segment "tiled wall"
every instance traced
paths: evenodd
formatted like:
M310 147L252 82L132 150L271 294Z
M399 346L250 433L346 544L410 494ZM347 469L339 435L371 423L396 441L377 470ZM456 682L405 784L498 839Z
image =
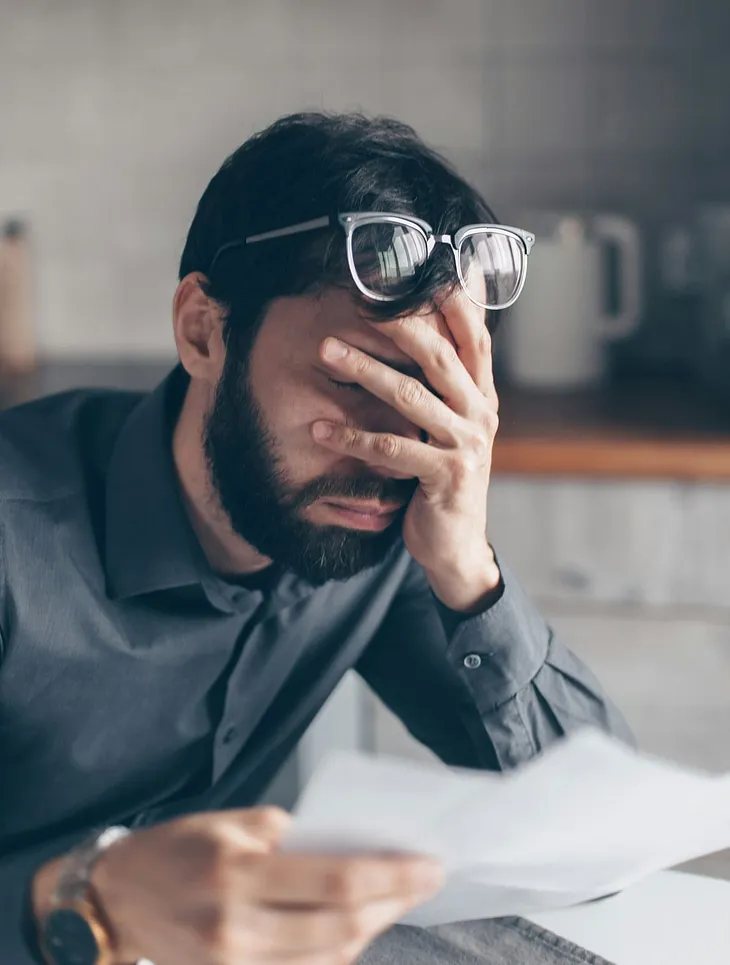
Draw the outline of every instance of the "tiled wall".
M379 0L345 4L338 0L27 0L0 0L0 213L21 212L30 217L37 257L39 337L47 353L129 355L171 352L169 317L176 262L197 197L224 156L251 132L289 109L362 107L401 116L453 158L505 215L529 205L611 206L641 216L649 239L669 215L683 216L698 198L730 194L730 131L725 96L730 87L730 4L725 0Z

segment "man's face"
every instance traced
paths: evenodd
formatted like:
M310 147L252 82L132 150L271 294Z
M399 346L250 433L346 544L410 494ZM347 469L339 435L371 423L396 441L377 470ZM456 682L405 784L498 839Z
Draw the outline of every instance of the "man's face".
M318 351L324 337L332 334L397 367L414 371L414 364L389 339L364 319L356 302L344 291L331 289L322 295L280 299L272 304L258 334L246 365L233 360L230 351L206 425L204 445L213 485L235 531L260 552L317 585L331 579L345 579L382 560L399 535L406 504L416 488L417 480L386 478L359 460L343 457L315 444L311 434L312 423L323 418L376 432L390 432L417 439L420 431L387 405L356 385L334 386Z

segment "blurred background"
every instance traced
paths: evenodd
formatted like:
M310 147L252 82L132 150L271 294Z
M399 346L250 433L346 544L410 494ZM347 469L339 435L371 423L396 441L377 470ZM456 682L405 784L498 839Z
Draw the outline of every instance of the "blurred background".
M525 292L498 332L497 361L503 415L489 510L493 542L572 647L587 659L629 717L643 747L696 766L730 770L730 7L726 0L374 0L357 4L316 0L0 0L0 404L6 405L75 384L151 387L174 361L170 308L180 251L198 198L225 156L255 131L289 110L304 108L354 109L390 114L411 123L482 191L503 220L537 233ZM331 746L364 746L409 756L427 756L377 702L349 677L317 722L275 793L286 800ZM715 859L710 870L730 876L730 858Z

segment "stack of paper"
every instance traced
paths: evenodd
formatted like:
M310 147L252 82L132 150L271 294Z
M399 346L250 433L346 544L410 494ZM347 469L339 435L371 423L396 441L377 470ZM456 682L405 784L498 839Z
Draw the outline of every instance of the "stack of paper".
M641 754L596 731L586 730L562 741L519 769L503 774L455 770L354 753L338 753L329 758L314 775L297 806L293 825L284 845L287 849L340 851L397 850L433 855L443 863L447 878L442 893L404 919L411 924L427 925L477 918L527 914L535 910L569 905L616 892L651 872L730 846L730 777L694 773Z

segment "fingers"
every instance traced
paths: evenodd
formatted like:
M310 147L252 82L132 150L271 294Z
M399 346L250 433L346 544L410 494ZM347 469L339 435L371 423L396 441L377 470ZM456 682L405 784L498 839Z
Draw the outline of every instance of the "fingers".
M383 332L406 354L420 366L429 384L445 401L449 408L465 417L477 414L483 402L482 394L460 357L457 345L436 328L424 322L423 316L411 315L379 326L379 331Z
M376 935L403 917L412 908L428 900L442 885L442 868L431 859L407 854L356 854L344 855L273 852L266 855L254 854L236 856L227 866L225 900L212 906L203 941L225 951L221 961L244 961L251 964L291 961L292 965L326 965L330 960L340 965L355 961Z
M424 430L435 440L446 445L455 445L460 441L462 428L460 416L432 392L418 379L395 370L358 349L331 337L324 341L322 356L327 365L338 377L358 384L402 414L412 424ZM335 345L343 354L333 359L328 352ZM455 361L459 365L453 349L448 347ZM436 391L445 388L434 384ZM463 371L464 379L468 381L468 376Z
M356 906L334 909L317 908L304 910L271 906L245 906L238 919L238 925L243 935L256 935L256 947L252 948L249 939L249 951L265 955L286 955L328 951L370 941L379 933L404 916L417 903L413 897L383 899Z
M491 336L485 322L485 311L471 301L461 288L457 288L440 304L440 311L445 319L457 347L458 354L465 368L482 394L496 404L497 399L494 384Z
M429 859L406 855L349 855L303 854L280 852L258 859L254 856L240 865L242 887L254 892L257 903L273 905L354 907L371 902L395 899L414 900L437 889L441 881L440 867Z
M369 941L415 905L426 900L440 885L440 875L434 862L421 856L397 854L334 855L285 853L273 848L290 821L288 816L275 808L193 815L133 833L116 847L108 849L95 868L94 888L116 936L120 961L152 960L191 965L201 963L264 965L289 962L293 965L347 965L356 960Z
M394 478L418 478L423 481L436 478L441 471L445 451L429 444L390 433L374 433L332 422L318 421L313 424L311 432L315 441L331 450L363 461L374 467L394 474Z

